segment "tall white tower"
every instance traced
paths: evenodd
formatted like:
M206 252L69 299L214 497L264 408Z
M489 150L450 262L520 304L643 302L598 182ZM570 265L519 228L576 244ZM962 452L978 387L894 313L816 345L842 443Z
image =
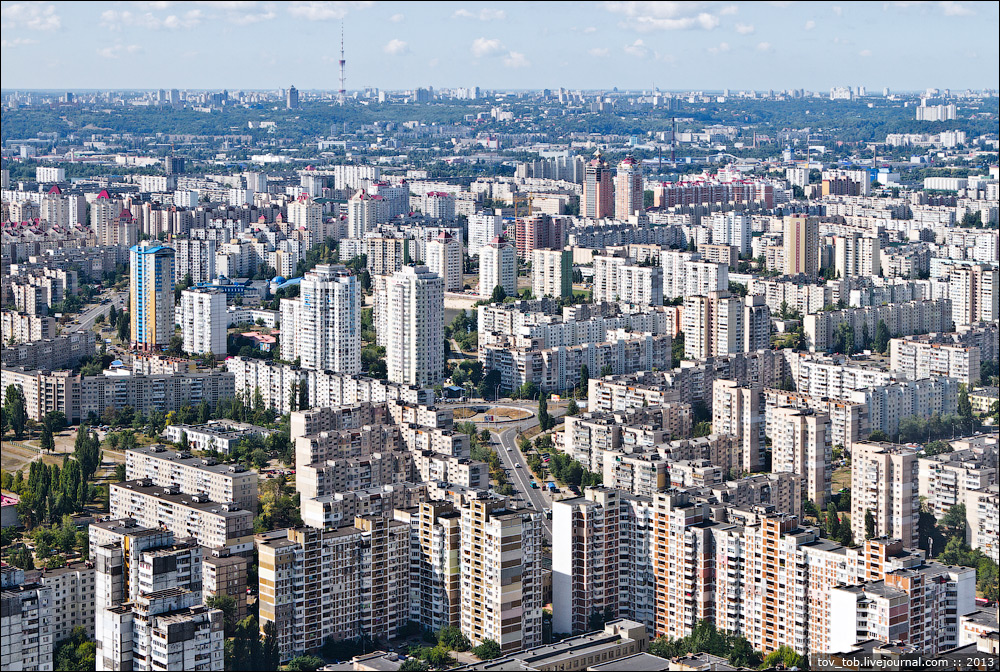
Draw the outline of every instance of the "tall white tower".
M406 266L388 278L386 288L388 309L385 323L388 331L387 354L388 379L393 382L411 385L432 386L442 379L444 364L444 287L442 279L425 266Z

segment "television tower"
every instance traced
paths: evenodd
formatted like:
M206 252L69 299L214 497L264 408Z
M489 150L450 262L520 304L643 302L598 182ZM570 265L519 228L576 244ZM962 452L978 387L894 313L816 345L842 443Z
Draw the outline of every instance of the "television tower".
M340 72L340 85L338 101L341 106L345 103L346 95L346 88L345 84L346 80L345 67L346 63L344 45L344 36L343 23L341 29L341 53L339 62Z

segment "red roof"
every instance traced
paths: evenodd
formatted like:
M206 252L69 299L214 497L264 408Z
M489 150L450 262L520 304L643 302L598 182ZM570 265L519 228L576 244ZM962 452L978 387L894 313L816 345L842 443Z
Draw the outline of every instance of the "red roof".
M111 199L110 195L106 189L102 189L99 193L97 197L99 199Z
M58 185L53 185L49 191L48 190L48 194L53 195L61 195L61 191Z

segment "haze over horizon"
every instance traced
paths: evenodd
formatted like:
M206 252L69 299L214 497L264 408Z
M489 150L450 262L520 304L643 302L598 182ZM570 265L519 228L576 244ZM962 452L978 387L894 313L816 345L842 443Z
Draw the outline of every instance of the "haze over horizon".
M996 39L998 3L946 2L820 3L763 2L581 2L568 20L563 3L191 2L40 3L4 2L2 8L3 89L275 89L293 84L301 90L338 90L340 34L344 28L348 89L480 86L485 89L538 89L543 88L659 90L826 89L837 86L866 86L870 91L998 88L1000 48Z

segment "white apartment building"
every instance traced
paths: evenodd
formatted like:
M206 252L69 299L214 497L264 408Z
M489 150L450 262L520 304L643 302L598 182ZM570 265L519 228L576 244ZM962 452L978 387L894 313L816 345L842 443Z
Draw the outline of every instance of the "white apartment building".
M954 378L970 388L980 380L980 350L977 346L965 347L960 345L940 344L908 339L891 339L890 344L890 369L901 372L911 379L916 380L932 377L943 376Z
M1000 319L1000 270L981 265L953 267L949 272L948 295L952 304L952 318L956 326L985 322L994 322Z
M64 168L47 166L40 166L36 168L36 181L40 183L62 182L66 182L66 173Z
M5 346L11 343L25 343L55 338L57 334L56 321L53 317L3 311L0 315L0 327L2 327L2 341Z
M164 487L177 486L182 493L197 495L206 494L211 501L221 503L233 502L249 511L256 511L258 500L257 473L239 464L230 465L217 463L209 458L190 457L160 445L149 445L126 451L126 481L149 479L154 485Z
M53 601L52 588L38 583L26 583L23 570L3 565L0 586L0 597L3 607L3 617L0 621L0 666L6 671L37 670L43 672L53 670L53 653L55 642L53 634Z
M478 251L479 255L479 295L484 298L492 296L493 290L498 286L502 286L507 296L514 296L517 292L517 265L516 250L513 244L500 236L496 236L487 244L481 246Z
M306 273L300 285L300 295L294 299L281 299L281 321L282 329L281 348L282 358L291 361L298 359L302 368L309 370L329 370L347 374L359 373L361 369L360 282L345 266L323 264Z
M443 231L435 238L426 243L426 264L430 271L438 275L443 280L444 292L460 292L463 288L463 253L460 240Z
M306 527L275 531L258 543L260 562L260 630L270 623L274 625L282 662L319 648L330 638L336 641L353 640L360 636L385 640L395 638L410 616L410 525L380 516L358 516L351 526L320 528Z
M498 236L503 236L504 227L502 216L485 212L481 212L469 216L468 227L469 233L468 254L472 257L479 255L482 248L490 243Z
M549 297L558 298L569 297L572 293L572 252L568 250L557 250L535 249L532 253L532 293L535 298Z
M313 242L319 242L323 237L323 227L322 206L311 199L306 193L302 193L297 199L289 203L287 207L287 220L292 228L305 228L312 236Z
M965 501L967 516L967 540L971 547L980 550L995 562L1000 561L1000 488L996 483L981 489L967 491Z
M869 514L875 519L874 536L901 539L907 548L918 548L918 527L920 507L918 481L918 456L915 448L885 443L857 442L851 450L852 469L851 484L851 527L856 542L868 538L866 520Z
M228 317L227 312L226 294L220 290L196 288L184 290L181 294L181 325L184 351L190 354L201 354L210 353L221 355L227 352Z
M987 457L970 449L961 449L951 452L919 458L919 493L926 501L928 507L937 518L944 516L954 505L966 503L969 498L969 493L993 486L998 482L997 469L990 465ZM970 511L967 505L967 517Z
M461 511L462 540L461 559L461 630L476 647L488 638L498 643L502 652L507 653L537 646L542 642L542 513L531 510L509 508L502 496L471 500Z
M721 379L713 383L712 426L714 432L734 436L738 443L737 454L729 461L742 471L753 472L763 470L765 455L763 450L765 425L761 400L761 392L758 388L739 385L736 381Z
M694 252L684 252L673 250L664 250L661 255L664 283L664 298L671 299L679 297L698 295L705 296L712 292L728 291L728 264L701 260L701 254Z
M348 218L347 237L353 239L363 239L367 233L375 229L377 222L377 202L375 198L367 193L366 189L359 189L348 201Z
M50 620L52 627L52 642L57 643L70 637L74 628L83 626L90 638L95 636L95 623L96 575L94 565L80 561L59 568L49 569L33 578L32 582L37 582L52 590L52 616Z
M804 497L812 501L821 509L825 507L831 486L831 450L828 414L810 409L786 408L775 408L771 413L772 423L767 427L772 443L772 471L794 473L803 476Z
M388 381L410 385L431 386L439 382L443 374L444 362L443 342L444 336L444 284L442 279L425 266L406 266L387 279L385 293L387 310L386 323L388 337L387 350Z
M715 213L711 216L712 236L712 244L717 245L730 245L738 248L740 255L751 254L752 226L750 216L737 212L727 212L725 213Z
M614 179L615 189L615 219L622 221L628 221L629 217L645 213L642 168L641 163L631 156L627 156L617 165L617 174Z
M881 242L877 236L866 237L856 234L847 236L837 236L835 244L835 268L839 278L858 277L873 277L881 275Z
M196 284L210 282L216 279L216 258L217 244L215 240L208 240L180 238L169 243L175 250L175 269L176 277L181 280L190 274L192 282Z
M181 493L178 486L155 486L150 478L110 485L111 518L133 518L142 526L150 528L164 527L175 534L178 538L193 537L199 545L212 549L227 547L231 553L246 553L253 549L253 510L245 509L234 503L212 503L206 495Z
M867 406L869 411L869 431L881 430L892 438L898 433L900 419L915 417L926 420L936 414L941 416L957 413L958 381L944 377L936 377L921 380L884 384L856 385L853 391L843 388L841 397Z

